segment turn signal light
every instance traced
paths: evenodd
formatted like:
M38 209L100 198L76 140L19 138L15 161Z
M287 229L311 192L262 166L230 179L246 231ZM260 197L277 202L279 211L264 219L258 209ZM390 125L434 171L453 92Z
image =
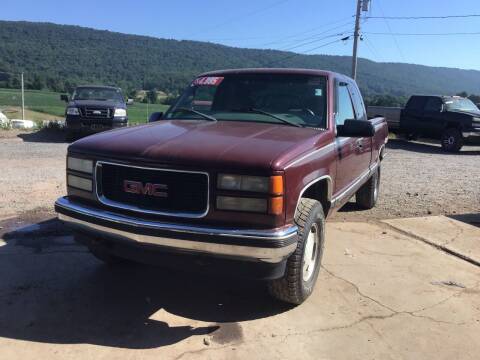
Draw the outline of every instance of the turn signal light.
M284 189L283 178L281 175L276 175L278 176L271 176L270 179L270 193L273 195L281 195L284 193Z
M284 198L282 197L271 197L269 200L269 214L275 215L279 215L283 213L283 206Z

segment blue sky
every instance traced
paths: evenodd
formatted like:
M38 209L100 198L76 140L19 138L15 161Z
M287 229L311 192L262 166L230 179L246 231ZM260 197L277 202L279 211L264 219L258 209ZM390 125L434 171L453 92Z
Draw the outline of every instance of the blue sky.
M210 41L238 47L288 49L294 52L351 55L352 41L334 43L320 47L352 32L356 0L222 0L143 1L101 0L61 1L41 0L2 0L0 20L20 20L50 22L77 25L120 32L166 38ZM480 70L480 35L420 36L393 35L389 33L457 33L480 32L480 17L450 19L404 20L365 19L362 24L364 41L360 43L359 55L375 61L386 62L402 62ZM365 16L432 16L480 14L479 0L372 0L371 9ZM387 33L385 35L369 33Z

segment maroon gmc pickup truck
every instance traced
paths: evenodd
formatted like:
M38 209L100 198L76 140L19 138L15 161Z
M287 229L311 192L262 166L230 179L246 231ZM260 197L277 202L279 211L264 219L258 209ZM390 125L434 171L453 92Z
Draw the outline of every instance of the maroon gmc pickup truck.
M299 69L243 69L210 72L197 77L165 114L154 113L148 125L113 130L88 137L69 145L67 159L67 195L57 200L55 207L60 219L74 230L76 240L86 245L95 256L108 263L121 263L130 260L213 272L267 280L271 295L283 301L300 304L311 294L318 276L325 240L325 218L354 196L359 207L367 209L374 207L378 197L381 165L388 133L384 118L368 119L359 89L352 79L334 72Z

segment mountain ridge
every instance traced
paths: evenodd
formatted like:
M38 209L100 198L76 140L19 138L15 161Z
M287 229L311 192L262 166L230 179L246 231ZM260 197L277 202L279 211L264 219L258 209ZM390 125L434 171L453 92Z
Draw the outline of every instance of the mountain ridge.
M27 87L34 88L44 87L57 91L68 90L80 83L102 83L120 86L127 89L154 88L175 94L186 86L195 75L207 71L228 68L263 67L282 67L315 68L334 71L350 75L351 57L332 55L306 55L277 50L232 47L210 42L156 38L151 36L127 34L105 30L100 30L74 25L62 25L46 22L10 21L0 21L0 72L25 72ZM377 62L360 57L358 65L358 82L364 95L371 97L377 95L408 96L414 93L454 94L459 92L480 93L480 71L463 69L392 62ZM2 74L0 78L0 86L13 87L18 86L18 77Z

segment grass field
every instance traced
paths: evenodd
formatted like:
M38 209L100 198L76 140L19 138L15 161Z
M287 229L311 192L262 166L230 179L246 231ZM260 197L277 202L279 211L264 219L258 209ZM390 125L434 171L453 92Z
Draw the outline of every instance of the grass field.
M36 115L31 120L37 121L48 120L54 118L64 118L65 107L65 103L60 100L60 93L47 91L25 90L25 108L30 111L26 111L26 116L30 113ZM21 112L17 110L21 108L21 91L17 89L0 89L0 110L7 109L6 114L9 118L21 118ZM151 104L135 103L128 107L129 122L132 124L145 123L152 112L161 111L165 111L169 106L161 104ZM42 120L42 113L49 115Z

